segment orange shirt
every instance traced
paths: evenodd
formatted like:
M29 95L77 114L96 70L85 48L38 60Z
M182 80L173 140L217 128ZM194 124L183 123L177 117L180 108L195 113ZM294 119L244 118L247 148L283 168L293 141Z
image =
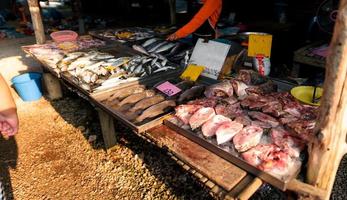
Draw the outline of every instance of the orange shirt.
M191 34L197 30L207 19L213 28L215 28L221 12L222 8L222 0L203 0L204 4L197 14L196 14L190 22L181 28L177 31L176 32L176 36L179 38L183 38Z

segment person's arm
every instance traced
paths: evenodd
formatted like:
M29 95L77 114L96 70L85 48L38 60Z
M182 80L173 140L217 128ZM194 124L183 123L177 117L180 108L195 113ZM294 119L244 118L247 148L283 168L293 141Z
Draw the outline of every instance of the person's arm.
M197 14L196 14L190 22L168 37L168 40L175 40L181 38L183 38L196 31L221 5L221 0L206 0L204 4Z
M0 131L1 133L6 135L11 136L17 133L18 129L18 119L16 105L14 101L8 86L1 74L0 73Z

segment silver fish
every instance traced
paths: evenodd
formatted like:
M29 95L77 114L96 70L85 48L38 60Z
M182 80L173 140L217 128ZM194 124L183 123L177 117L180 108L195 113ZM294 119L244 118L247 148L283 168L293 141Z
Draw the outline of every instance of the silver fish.
M143 47L139 45L132 45L132 47L133 49L142 53L148 55L148 54L147 50Z
M155 53L159 53L164 52L170 49L175 46L175 43L169 43L169 44L162 46L156 50L155 49Z
M167 67L163 67L158 69L154 71L153 70L153 74L158 72L170 70L168 69L177 69L171 66L165 66Z
M159 57L157 57L153 59L151 63L151 67L152 66L157 62L158 58Z
M169 42L166 41L164 41L160 43L152 48L148 50L149 53L154 52L158 51L156 50L159 49L163 46L167 46L165 45Z
M145 41L142 45L143 48L144 46L144 48L148 46L158 40L156 38L152 38L150 39Z

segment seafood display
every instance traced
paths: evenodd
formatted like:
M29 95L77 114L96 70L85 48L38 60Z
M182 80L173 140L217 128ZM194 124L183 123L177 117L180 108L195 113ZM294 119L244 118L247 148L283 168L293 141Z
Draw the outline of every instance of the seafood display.
M56 68L56 64L63 58L66 52L59 48L57 44L53 42L49 43L43 44L38 45L38 44L27 46L23 46L22 48L26 51L33 55L38 59L44 61L50 67L54 69ZM92 37L88 36L83 36L79 37L76 43L77 49L74 50L80 50L95 47L105 46L105 42L101 40L97 39L93 39Z
M178 69L175 66L171 65L166 58L156 54L152 54L149 56L116 57L110 54L97 51L90 51L88 52L74 52L66 55L56 64L56 69L62 72L67 72L74 77L76 83L80 85L84 89L88 91L98 91L111 88L120 84L125 83L166 71Z
M190 56L192 52L192 47L182 43L178 42L172 42L159 38L152 38L145 41L141 44L136 44L132 45L132 48L142 53L142 54L149 55L152 53L160 54L164 56L170 60L170 61L178 63L182 61L183 59L183 62L188 62Z
M180 105L175 108L175 114L172 118L168 119L169 123L174 124L182 130L195 136L243 160L249 164L284 181L299 169L302 161L300 155L305 148L307 142L313 135L313 130L317 116L317 108L301 104L296 100L287 92L274 92L274 86L266 87L272 90L259 87L264 84L269 84L269 81L247 71L243 71L242 76L240 75L234 79L215 84L207 87L203 93L205 97L189 101L185 104ZM255 90L247 90L247 88L262 88Z
M147 28L135 27L131 27L129 28L111 29L91 34L106 39L116 41L124 43L126 42L130 42L142 40L154 37L156 33L152 30Z
M195 87L204 88L205 86L196 84L196 83L190 81L186 81L177 78L173 79L169 79L169 82L177 87L182 91L172 96L168 96L164 93L157 89L157 86L167 81L157 83L153 83L144 85L134 85L130 86L120 89L108 93L107 97L99 100L105 106L112 110L112 112L116 113L127 120L135 126L141 126L150 122L173 111L175 106L180 104L179 99L184 99L181 103L185 103L198 97L201 96L202 91L193 90L191 89ZM188 91L190 93L187 97L181 98L183 94L187 94Z

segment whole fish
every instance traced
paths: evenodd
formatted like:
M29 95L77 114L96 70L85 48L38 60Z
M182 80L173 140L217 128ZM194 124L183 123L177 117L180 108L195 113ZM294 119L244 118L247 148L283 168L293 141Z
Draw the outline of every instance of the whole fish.
M164 45L160 47L153 52L158 53L164 52L170 49L175 46L175 43L169 43L166 45Z
M114 101L116 99L122 99L127 97L132 94L143 92L145 90L145 86L141 85L136 85L132 86L120 89L114 92L113 95L107 100L110 102Z
M167 46L168 42L166 41L164 41L162 42L150 49L147 51L151 53L152 52L156 52L157 54L157 50L160 49L161 49L162 46Z
M147 40L142 44L142 48L143 46L144 48L157 41L157 39L156 38L152 38Z
M184 91L190 88L194 85L194 82L193 81L186 80L182 81L174 85Z
M153 72L153 73L157 73L162 71L166 71L170 69L177 69L174 67L170 66L167 66L160 68L154 71Z
M153 48L159 44L163 42L163 40L158 40L154 42L146 47L145 49L149 52L149 50Z
M182 44L178 42L178 43L175 44L175 45L166 56L169 57L176 54L183 45Z
M122 100L118 105L118 106L122 106L126 104L132 104L137 102L145 98L150 97L155 95L155 92L151 90L147 90L143 91L143 92L131 95Z
M139 45L132 45L132 48L135 50L147 55L149 55L149 54L145 48Z
M183 92L180 96L178 100L179 103L183 103L182 102L191 100L197 97L200 97L203 93L205 89L205 86L201 85L197 86L194 86L191 88Z
M139 116L134 120L139 123L148 118L156 117L157 116L164 113L167 110L165 109L171 108L176 106L176 105L175 101L171 100L167 100L152 106L148 108Z
M155 104L160 103L160 102L165 100L165 97L162 95L159 94L157 95L143 99L136 103L129 111L132 112L136 112L136 111L145 109Z

